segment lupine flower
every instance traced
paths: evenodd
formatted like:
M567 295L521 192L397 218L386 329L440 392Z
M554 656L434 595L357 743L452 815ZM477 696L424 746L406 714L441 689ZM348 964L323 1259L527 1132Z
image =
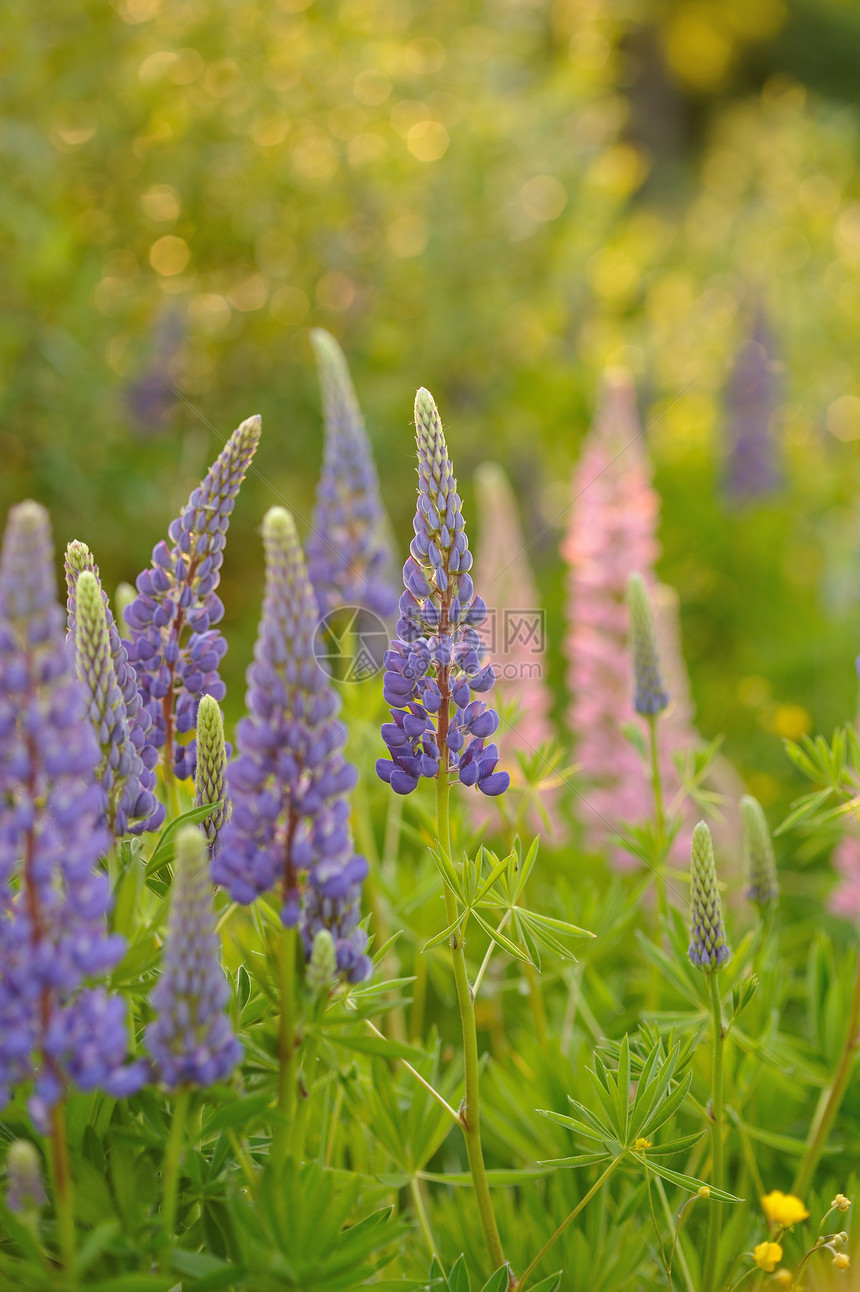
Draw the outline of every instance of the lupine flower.
M460 499L441 424L432 396L422 388L416 393L415 412L419 480L418 503L409 557L403 568L405 590L401 597L397 636L384 656L383 694L394 720L381 728L391 758L377 761L377 774L399 794L412 793L421 777L454 774L460 782L492 796L503 793L509 786L509 773L497 771L497 746L485 743L499 727L498 714L473 696L488 692L496 681L492 665L483 665L479 655L481 641L476 629L486 619L486 603L475 593L471 575L472 557L468 547Z
M832 863L840 880L830 895L828 905L833 914L853 922L860 920L860 839L850 828L841 838L833 852Z
M391 557L383 534L385 521L371 448L343 352L333 337L323 329L314 329L310 337L318 362L322 391L325 426L324 460L312 520L312 529L306 544L308 571L322 615L343 606L359 606L384 616L392 614L397 602L396 592L385 574Z
M25 1215L37 1213L47 1205L47 1198L43 1178L41 1157L31 1141L18 1139L10 1143L6 1157L6 1206L10 1212Z
M103 821L103 792L95 777L100 752L86 716L84 696L72 672L64 640L63 612L57 601L48 515L37 503L24 502L9 512L0 563L0 943L0 1108L6 1103L13 1087L34 1081L29 1110L40 1132L46 1129L51 1108L61 1099L68 1083L87 1091L100 1088L120 1098L138 1089L145 1076L143 1064L126 1065L125 1002L99 988L81 988L84 980L109 972L123 955L124 940L106 933L105 916L109 903L108 877L99 870L99 860L111 843Z
M640 716L653 717L663 712L669 706L669 697L664 687L651 604L641 575L634 572L627 582L627 600L630 619L630 635L634 669L635 686L633 701L634 709Z
M747 898L762 909L777 903L779 891L771 834L761 806L753 796L746 795L740 800L744 835L744 860L748 886L746 892Z
M710 830L704 822L699 822L693 833L691 855L691 941L688 953L691 962L706 973L715 972L729 961L731 952L726 940Z
M130 662L135 666L143 701L152 721L150 737L155 747L164 748L166 767L182 780L194 775L197 742L178 743L176 737L194 731L198 701L207 694L219 701L225 697L225 687L219 676L219 664L227 648L223 635L214 627L222 618L225 610L215 590L219 582L227 529L238 491L255 454L261 431L260 417L254 415L237 428L180 515L169 527L170 545L162 539L153 550L151 567L137 577L137 597L124 615L132 637L127 644Z
M234 900L248 905L261 893L277 888L281 896L284 926L300 928L306 955L310 956L318 930L327 927L335 941L338 971L351 981L360 981L370 972L365 933L359 927L361 885L368 871L365 859L353 852L348 795L357 783L356 771L343 757L347 729L336 717L338 699L313 653L319 611L291 514L279 507L270 509L263 521L266 574L264 606L252 663L247 674L249 715L240 721L237 731L238 756L228 767L228 782L234 814L222 833L222 848L213 863L213 880L227 888Z
M230 988L220 963L220 943L216 930L205 836L194 826L184 826L177 836L175 867L161 976L150 997L156 1017L146 1030L146 1046L153 1059L158 1079L171 1092L183 1086L207 1087L229 1077L241 1058L242 1050L225 1011L230 999Z
M624 370L612 369L606 374L597 415L583 447L574 479L570 526L561 550L570 567L567 655L569 661L568 682L572 699L568 719L585 788L582 818L588 845L596 849L609 845L614 865L627 869L636 862L615 845L617 824L642 822L653 810L648 769L622 730L631 718L632 671L629 647L629 613L625 603L627 580L638 569L656 605L657 640L667 673L684 672L677 642L664 639L664 617L654 582L653 566L658 554L657 527L659 506L637 416L632 380ZM669 800L678 792L678 777L672 754L696 743L688 698L688 680L672 677L672 702L660 721L661 776Z
M108 628L101 587L94 573L85 569L79 574L76 584L75 655L77 673L86 697L88 716L100 748L100 759L96 772L97 779L104 792L106 824L115 837L122 837L133 823L145 823L164 816L150 787L154 775L145 768L131 738L126 708L111 656Z
M773 493L779 482L772 422L775 409L779 402L779 383L773 358L774 340L763 310L759 304L751 333L737 353L726 393L726 407L728 451L725 486L729 496L740 501L747 501Z
M155 799L157 750L149 739L151 716L143 706L134 667L129 663L127 650L122 641L105 592L101 587L98 567L87 545L74 539L66 548L65 563L67 598L68 645L74 655L77 629L77 579L82 572L90 572L98 582L107 627L110 663L121 693L129 739L140 761L140 767L135 762L133 775L139 782L141 795L151 794L152 804L146 817L140 816L148 800L141 797L138 811L131 814L132 819L126 821L124 828L135 834L159 829L164 819L166 809ZM136 805L130 790L126 797L126 807Z
M519 520L517 498L503 469L495 463L485 463L476 471L475 481L479 526L479 538L476 561L492 608L480 632L483 640L496 639L489 647L496 676L496 695L514 714L504 733L507 752L520 750L528 761L552 743L553 733L550 718L552 699L547 680L548 653L539 596L527 554L527 547ZM543 794L543 805L550 815L553 838L560 842L564 835L563 823L553 809L558 799L558 790L550 789ZM472 811L479 821L486 821L491 808L478 799ZM543 823L534 819L535 829Z
M223 718L218 702L212 696L203 696L198 707L196 735L197 745L197 762L195 774L195 806L219 802L221 806L202 823L204 831L209 841L210 855L214 855L220 845L220 834L230 815L231 807L226 788L227 751L225 742Z

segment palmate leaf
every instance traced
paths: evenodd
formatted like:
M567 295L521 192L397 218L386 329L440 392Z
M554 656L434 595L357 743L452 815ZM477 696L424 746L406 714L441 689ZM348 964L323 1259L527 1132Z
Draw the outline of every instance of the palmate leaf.
M194 807L169 822L161 832L151 855L146 864L146 874L147 878L156 874L172 861L176 834L186 825L195 824L204 821L223 805L223 800L216 803Z

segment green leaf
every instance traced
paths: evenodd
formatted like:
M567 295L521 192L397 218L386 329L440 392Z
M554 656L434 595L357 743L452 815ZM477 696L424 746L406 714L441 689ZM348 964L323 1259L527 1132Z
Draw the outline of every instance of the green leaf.
M533 964L531 958L521 949L497 929L495 929L474 910L473 917L481 927L494 942L514 958L522 962Z
M224 1104L214 1112L204 1125L204 1129L208 1134L225 1129L233 1129L244 1126L271 1109L273 1099L268 1095L253 1095L238 1098Z
M496 1271L484 1285L480 1292L507 1292L509 1284L509 1272L507 1266L502 1266Z
M668 1182L696 1195L702 1187L710 1189L709 1198L715 1201L733 1203L744 1203L744 1199L716 1188L698 1179L672 1171L660 1163L654 1162L649 1157L647 1163L649 1169Z
M380 1038L370 1035L341 1035L329 1030L325 1036L330 1043L355 1052L389 1058L401 1058L414 1062L426 1059L426 1053L419 1047L387 1038Z
M611 1160L611 1154L603 1153L582 1154L564 1158L550 1159L541 1162L540 1165L556 1168L577 1168L583 1166L588 1166Z
M222 806L222 800L217 803L194 807L168 823L162 831L146 866L146 874L147 878L157 873L169 864L173 855L174 836L185 825L194 824L204 821L215 811Z
M537 1284L532 1285L530 1292L558 1292L560 1285L563 1271L560 1271L542 1280Z
M465 1261L465 1257L461 1254L450 1271L447 1281L450 1292L471 1292L469 1276Z

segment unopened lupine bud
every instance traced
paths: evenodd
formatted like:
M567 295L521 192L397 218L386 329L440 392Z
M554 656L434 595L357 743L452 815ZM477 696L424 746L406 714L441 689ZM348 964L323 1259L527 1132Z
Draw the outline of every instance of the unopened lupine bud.
M328 991L334 982L337 971L337 960L334 940L329 930L321 927L315 935L306 974L307 987L314 996L319 996Z
M103 594L96 574L86 569L78 574L75 584L74 644L77 673L86 697L87 713L100 749L100 760L95 774L104 791L106 821L113 835L120 838L131 825L161 817L152 787L154 776L144 766L132 738L125 701L118 681L110 646L109 623Z
M228 778L234 813L223 831L221 849L213 862L213 880L226 887L235 901L248 905L261 893L277 888L281 894L283 925L299 928L306 956L310 956L317 930L327 927L335 940L338 970L351 981L361 981L370 971L365 932L359 927L361 885L367 873L367 861L353 849L348 796L357 782L356 769L343 756L347 728L336 717L339 702L328 677L315 658L314 645L319 611L291 514L281 507L269 509L262 524L266 564L266 579L263 612L247 681L248 714L237 727L238 757L229 765Z
M387 573L390 555L384 532L385 521L371 448L343 352L333 337L322 328L311 331L311 342L317 359L322 390L325 427L325 452L307 547L308 571L322 615L342 606L359 606L384 616L395 611L397 595Z
M175 867L161 976L152 993L151 1001L156 1017L146 1031L146 1046L153 1058L159 1081L171 1091L184 1086L207 1087L230 1076L243 1053L225 1011L231 992L220 962L220 942L215 926L209 866L204 836L195 826L185 826L177 837Z
M152 720L151 740L159 748L164 747L169 770L182 780L194 775L197 747L194 738L184 745L175 738L194 731L198 704L204 694L221 701L227 691L218 670L228 644L215 626L223 618L224 607L217 593L229 520L241 485L253 459L261 434L261 417L254 416L239 424L198 488L193 490L180 516L168 528L169 543L162 540L153 549L151 565L137 577L137 597L125 612L125 622L130 631L129 657L136 669L143 700Z
M6 1155L6 1205L9 1211L26 1216L41 1211L47 1202L43 1178L41 1158L36 1148L30 1141L18 1139L11 1142Z
M629 577L627 588L627 600L630 619L630 636L635 678L634 707L637 713L651 718L668 708L669 698L664 686L660 663L653 616L649 598L644 582L637 572Z
M462 784L493 797L509 787L509 773L497 770L498 748L488 741L499 727L499 715L478 697L494 686L495 670L481 659L482 642L476 629L488 615L485 602L475 592L461 502L438 411L430 393L422 387L415 397L415 415L419 484L410 555L403 568L404 584L397 633L384 657L383 694L394 720L381 727L390 758L377 760L377 774L398 794L412 793L421 777L433 779L453 773Z
M746 891L747 898L761 909L776 904L779 894L779 889L771 835L763 811L758 801L753 796L747 795L741 799L745 872L748 885Z
M691 852L691 940L688 952L691 962L707 973L715 972L729 961L731 953L727 943L717 879L713 847L710 830L704 822L699 822L693 832Z
M226 787L227 752L225 743L223 717L217 701L212 696L204 696L200 702L197 718L197 763L195 773L195 806L221 802L220 806L203 823L203 828L209 841L211 855L215 855L220 845L220 832L231 814L231 806Z

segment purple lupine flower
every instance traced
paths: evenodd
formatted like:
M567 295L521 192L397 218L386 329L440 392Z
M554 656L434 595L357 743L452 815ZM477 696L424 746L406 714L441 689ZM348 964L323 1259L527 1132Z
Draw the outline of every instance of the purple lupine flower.
M715 865L714 853L710 830L705 822L699 822L693 831L691 853L691 941L688 950L689 961L707 973L715 972L730 960L731 952L727 942Z
M27 1216L39 1212L48 1204L44 1184L41 1158L34 1144L30 1140L16 1139L10 1143L7 1151L5 1169L6 1206L10 1212Z
M394 639L384 657L383 694L393 718L381 728L391 758L377 760L376 773L398 794L412 793L421 777L437 779L444 754L443 774L454 773L460 782L490 795L502 794L509 786L509 773L497 771L498 750L489 740L499 726L498 714L473 696L489 692L495 681L493 667L481 664L481 640L475 628L486 619L486 605L475 592L470 571L472 564L457 487L437 409L430 393L422 388L416 394L415 413L419 479L418 504L409 556L403 568L405 590L400 599L401 616Z
M126 1065L125 1002L97 987L82 987L84 981L114 968L124 950L123 938L107 935L105 920L110 898L107 876L98 867L111 842L103 821L103 793L95 778L100 753L85 711L85 699L72 671L64 641L63 612L57 601L48 515L40 505L28 501L10 510L0 560L0 946L0 1108L15 1086L34 1081L29 1110L39 1130L46 1130L51 1108L61 1099L68 1084L124 1096L144 1082L143 1064Z
M67 593L68 645L74 655L77 626L77 601L76 586L79 575L85 571L91 572L99 583L105 618L107 625L110 659L122 696L129 737L142 765L138 772L141 791L152 795L153 805L147 818L130 821L126 828L133 834L158 830L164 821L165 807L155 799L158 753L148 736L152 721L150 713L143 707L135 669L129 662L127 650L121 639L106 593L101 587L98 567L87 545L79 540L74 540L67 545L65 557L65 570Z
M133 823L144 824L163 819L164 811L150 786L154 783L154 773L145 769L131 737L126 708L111 656L106 606L98 579L92 571L84 570L77 577L75 591L74 642L77 673L86 697L88 716L101 752L96 777L104 792L105 816L108 827L114 837L121 838Z
M333 337L323 329L313 329L310 337L318 361L323 399L325 427L324 460L312 518L312 529L306 543L308 571L322 615L344 606L358 606L387 617L397 605L396 591L385 575L391 555L383 533L385 522L371 447L343 352Z
M634 670L634 709L640 716L653 717L664 711L669 706L669 697L663 681L653 615L647 591L641 575L634 573L629 576L627 587L627 601L630 620L630 637Z
M313 653L319 611L291 514L277 507L270 509L263 521L266 574L264 606L252 663L247 674L249 715L240 721L237 731L238 756L227 769L234 814L223 831L221 850L213 862L213 879L227 888L234 900L247 905L262 893L277 887L282 895L282 919L286 927L299 927L307 957L319 928L328 928L335 940L338 971L352 982L363 980L370 971L365 932L359 928L361 885L367 873L367 861L353 851L348 796L357 782L356 771L343 757L347 728L336 718L338 699Z
M196 826L186 826L179 832L162 971L150 998L156 1017L146 1030L146 1046L154 1061L158 1081L172 1092L183 1086L207 1087L230 1076L243 1054L225 1010L230 998L230 988L221 966L219 937L216 933L206 843L203 833Z
M726 392L726 407L728 451L725 472L725 488L731 498L744 502L772 494L780 484L773 424L774 413L780 398L780 383L773 357L775 342L763 308L759 302L750 335L737 352Z
M197 763L195 773L195 806L217 803L222 804L201 824L209 842L210 855L214 856L220 846L220 835L231 813L231 804L226 790L227 748L225 742L223 716L216 700L210 696L203 696L198 709L196 734L197 744Z
M229 521L238 492L256 450L261 432L260 416L253 416L238 427L168 532L172 546L162 540L153 550L151 567L137 577L137 597L124 614L132 639L126 643L130 661L136 669L143 702L152 719L151 741L163 749L166 768L182 780L194 775L197 744L193 738L185 745L175 739L194 730L199 699L208 694L220 702L226 689L219 675L219 664L227 648L223 635L214 627L223 617L224 607L216 593Z

